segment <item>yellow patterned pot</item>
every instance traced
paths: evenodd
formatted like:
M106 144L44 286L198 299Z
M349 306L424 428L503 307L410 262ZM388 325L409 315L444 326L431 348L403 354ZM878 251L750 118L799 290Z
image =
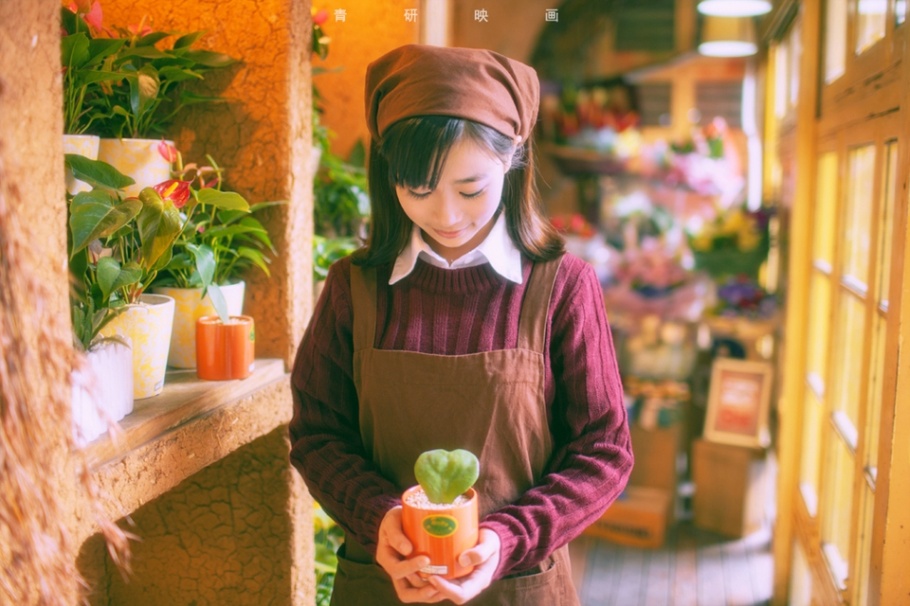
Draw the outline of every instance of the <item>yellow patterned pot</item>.
M78 154L95 161L98 157L100 138L94 135L81 135L63 134L63 146L65 154ZM71 195L90 190L92 187L83 181L74 178L71 172L67 168L66 175L66 189Z
M174 299L160 294L142 294L138 304L129 305L127 309L116 316L102 331L103 336L120 335L129 339L133 350L132 358L134 399L141 399L159 394L163 389L174 314Z
M203 300L201 296L202 288L191 289L168 287L156 287L153 292L172 297L175 301L174 322L168 357L168 365L176 368L187 369L196 368L196 347L195 340L197 320L205 316L217 314L208 295ZM233 284L221 286L220 289L226 299L228 314L232 316L242 315L245 286L243 280Z
M110 164L122 173L134 179L136 183L123 189L128 196L137 196L140 190L144 187L156 185L171 178L171 163L158 151L162 140L146 139L133 139L129 138L119 139L102 138L99 145L98 159ZM173 141L164 141L169 145L173 146Z

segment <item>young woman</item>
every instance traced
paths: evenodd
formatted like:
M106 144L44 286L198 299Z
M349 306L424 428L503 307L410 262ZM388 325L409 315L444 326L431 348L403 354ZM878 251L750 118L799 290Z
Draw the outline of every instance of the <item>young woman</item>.
M489 51L409 45L390 52L367 67L366 110L371 137L369 176L372 212L367 246L333 265L291 372L294 407L291 459L315 498L345 531L332 603L342 605L454 602L458 604L577 605L565 546L608 507L625 486L633 462L620 380L600 286L592 267L568 253L540 209L535 188L531 139L539 101L539 83L532 68ZM400 494L414 483L413 465L420 452L437 448L470 450L480 458L481 530L479 544L459 557L477 567L469 576L453 581L416 574L429 563L425 556L410 557L412 547L400 528Z

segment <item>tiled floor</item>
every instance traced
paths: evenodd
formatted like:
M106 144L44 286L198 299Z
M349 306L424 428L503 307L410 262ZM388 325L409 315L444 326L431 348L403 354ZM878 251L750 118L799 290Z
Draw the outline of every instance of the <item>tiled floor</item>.
M770 529L760 531L741 539L733 540L695 528L689 522L682 522L669 529L664 547L656 549L639 549L621 546L597 538L582 536L570 546L576 585L583 606L756 606L768 604L771 597L773 569L770 542Z

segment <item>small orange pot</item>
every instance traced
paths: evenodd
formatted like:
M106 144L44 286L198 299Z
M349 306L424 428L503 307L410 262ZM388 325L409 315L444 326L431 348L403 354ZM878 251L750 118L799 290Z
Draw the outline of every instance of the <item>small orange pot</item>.
M217 315L200 317L196 323L196 350L197 376L204 380L220 380L243 379L249 376L253 371L255 352L255 331L253 318L245 315L229 316L230 323L224 324Z
M402 497L402 523L404 532L414 547L413 555L426 555L430 557L430 565L420 571L423 576L438 575L448 579L454 579L467 575L473 570L473 566L463 567L456 562L460 554L476 545L478 541L478 499L474 489L469 489L463 496L468 497L465 503L455 506L434 506L430 508L421 508L408 503L410 496L423 490L420 486L414 486L405 491Z

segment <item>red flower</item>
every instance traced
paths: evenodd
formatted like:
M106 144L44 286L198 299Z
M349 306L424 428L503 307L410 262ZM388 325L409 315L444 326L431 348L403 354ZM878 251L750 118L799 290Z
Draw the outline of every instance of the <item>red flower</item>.
M167 161L172 163L172 162L176 161L178 153L176 147L172 145L163 139L162 139L157 146L157 149L160 155Z
M170 200L176 208L181 209L186 203L190 196L190 186L191 182L171 179L163 182L152 188L165 200Z
M316 12L312 13L312 18L313 24L318 26L323 24L327 21L328 17L328 12L325 8Z

